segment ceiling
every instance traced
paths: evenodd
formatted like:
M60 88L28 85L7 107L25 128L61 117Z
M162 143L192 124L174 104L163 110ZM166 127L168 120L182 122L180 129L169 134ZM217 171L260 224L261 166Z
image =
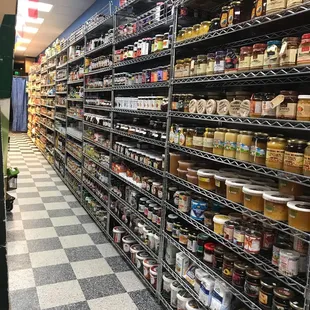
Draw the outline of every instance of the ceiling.
M0 0L1 3L0 8L0 25L1 25L3 18L4 14L16 14L16 0Z
M27 47L26 51L16 51L15 54L17 56L21 56L36 57L47 47L67 28L81 15L96 1L94 0L40 0L40 2L48 3L54 5L50 12L39 12L39 18L44 18L44 22L40 25L35 24L27 23L27 27L28 26L39 28L38 32L36 34L26 33L22 33L21 37L32 40L29 44L21 44L25 47ZM11 1L9 0L0 0L1 2L4 1ZM26 1L24 0L17 0L20 1Z

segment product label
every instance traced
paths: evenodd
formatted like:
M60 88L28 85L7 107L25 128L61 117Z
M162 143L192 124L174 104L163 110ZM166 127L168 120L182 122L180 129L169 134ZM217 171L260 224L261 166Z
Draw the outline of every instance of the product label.
M235 151L237 146L236 147L236 142L230 141L225 141L224 145L224 149L227 150Z
M281 103L278 107L277 105L276 112L277 118L286 118L295 119L297 112L297 103Z
M203 145L203 137L194 136L193 139L193 144L194 148L195 146L202 147Z
M213 148L217 148L222 149L224 148L224 141L219 139L213 139Z
M204 255L204 260L206 263L210 263L210 265L213 261L213 255L211 254L209 254L205 252Z
M228 15L228 25L233 25L234 13L234 9L232 8L230 8Z
M251 100L251 104L250 111L251 114L256 114L261 115L262 111L262 101Z
M244 248L247 252L256 254L259 253L260 249L261 241L261 239L262 238L253 236L245 235L244 246Z
M210 178L199 177L199 180L203 182L210 183Z
M187 212L190 210L191 201L191 197L189 195L185 195L181 194L179 196L179 200L178 209L181 211L186 213Z
M220 73L224 72L225 65L225 61L224 60L220 60L220 61L214 63L214 73Z
M265 305L269 304L268 303L268 295L267 295L260 290L259 295L259 303Z
M168 222L166 224L166 231L171 232L172 232L173 224L174 223Z
M300 44L299 51L298 49L298 54L297 63L300 64L304 63L308 63L310 59L310 47L307 43L305 44Z
M197 68L197 73L198 77L200 75L206 75L207 69L207 63L198 63Z
M179 137L179 145L184 146L185 144L185 136L182 132Z
M240 152L242 153L246 153L250 154L250 146L243 143L240 143Z
M273 265L277 266L279 265L280 249L281 248L279 248L274 245L273 246L272 262Z
M193 253L196 253L197 251L198 245L196 240L188 240L187 247L187 249Z
M249 55L245 55L247 56L240 56L239 61L239 69L248 70L250 68L251 62L251 56Z
M267 148L266 157L266 161L267 161L275 163L282 163L284 159L284 150L279 150Z
M274 233L270 232L265 232L263 233L262 248L265 249L272 249L272 247L274 243L274 237L275 237Z
M251 69L262 68L263 66L264 58L264 54L260 53L259 54L257 53L253 53L253 55L250 62Z
M232 241L233 240L234 228L232 227L233 228L225 226L224 227L224 238L230 241Z
M302 168L303 164L303 154L299 153L289 152L285 152L284 157L284 165L287 166L299 168Z
M274 116L276 116L276 110L273 106L272 102L270 101L263 101L262 106L262 116L276 117Z
M297 257L289 257L285 255L280 255L279 264L279 272L289 277L296 276L298 275L298 271L299 267L298 266L299 258Z
M297 118L310 118L310 104L308 103L302 103L304 104L299 103L297 107Z
M240 232L235 230L234 233L233 239L233 243L238 245L242 245L244 244L244 240L245 236L244 232Z
M229 193L232 194L236 195L240 193L241 189L239 188L234 187L230 186L229 189Z
M220 25L222 29L223 28L227 27L228 23L228 13L226 12L224 13L222 13L220 21Z
M283 55L281 55L280 60L280 65L283 66L294 65L296 64L297 54L297 46L296 48L292 48L286 49Z
M208 60L207 65L207 74L212 74L214 73L214 69L215 61L213 60Z
M258 0L256 4L255 13L256 13L256 17L258 17L262 16L263 10L263 0Z
M215 181L215 185L216 187L220 187L221 185L220 181L216 180Z
M310 156L308 155L304 155L304 158L303 171L310 171Z
M288 7L299 4L303 3L303 1L301 0L287 0L287 7Z
M213 148L213 143L214 139L212 138L204 138L203 141L203 147L206 148Z
M256 147L254 146L252 150L251 148L251 155L255 157L265 158L266 157L266 153L265 149L260 149L262 148Z

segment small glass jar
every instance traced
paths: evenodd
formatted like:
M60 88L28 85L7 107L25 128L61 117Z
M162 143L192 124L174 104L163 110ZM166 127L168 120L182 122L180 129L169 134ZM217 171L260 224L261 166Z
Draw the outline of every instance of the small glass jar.
M169 49L171 46L171 42L168 31L167 33L164 33L163 42L163 49Z
M251 65L251 60L253 51L253 47L251 46L243 46L245 47L241 47L240 52L239 61L239 65L238 70L241 71L247 71L250 69Z
M264 64L263 68L265 69L269 69L276 68L280 66L280 51L282 43L282 42L277 40L267 41L267 47L265 51L264 58Z
M286 147L286 139L278 137L269 137L267 144L266 159L266 167L274 169L277 169L282 170L283 166L285 149Z
M250 265L246 262L242 261L237 261L234 263L234 267L232 277L232 284L237 287L243 289L245 281L246 275L246 270L249 266Z
M197 57L193 57L191 58L190 69L190 76L197 76L197 72L198 64Z
M184 59L183 68L183 73L182 77L189 77L190 75L190 74L191 58L186 58Z
M197 58L197 76L202 76L207 74L207 56L205 55L198 55Z
M214 249L214 251L213 262L212 267L218 270L221 270L223 265L224 249L225 248L221 245L216 245Z
M242 11L242 1L232 1L230 4L228 16L228 27L235 25L241 22L242 20L243 15L244 15Z
M200 24L197 24L193 25L193 37L196 37L200 35L200 29L201 25Z
M163 50L163 45L164 35L160 34L158 34L155 36L154 47L154 52L157 52Z
M239 160L244 161L250 161L250 154L252 142L253 134L253 132L249 131L242 131L241 130L240 135L241 133L240 140L238 135L237 144L239 139L240 141L240 149L238 157ZM238 151L236 154L236 158L237 157Z
M207 234L203 233L199 233L197 236L197 257L201 259L203 258L204 254L204 246L207 242L209 240L209 236Z
M262 309L266 310L270 310L272 309L272 305L274 294L273 292L275 287L279 286L280 282L271 277L263 277L260 281L259 297L258 302Z
M267 0L266 14L268 14L280 12L280 11L285 9L287 4L287 0L281 0L275 1L271 0Z
M280 287L275 287L273 293L274 291L274 296L272 305L272 309L275 310L290 310L290 300L292 300L293 299L295 295L294 291L288 288Z
M258 300L259 294L260 284L260 280L263 276L263 274L259 269L253 268L248 268L246 271L246 278L244 287L244 291L245 295L249 297L252 300L256 302Z
M184 30L180 30L178 33L177 38L176 37L177 42L184 40L185 38L184 39L185 31Z
M219 155L223 156L224 151L225 135L227 131L227 129L225 128L216 128L216 130L214 134L213 147L213 154Z
M205 131L203 141L203 151L211 153L213 152L213 145L215 129L211 128L206 128Z
M282 44L280 52L280 66L287 67L295 66L297 61L297 57L298 49L300 41L299 37L286 37L282 39Z
M195 130L193 129L187 129L187 133L185 142L185 146L188 147L192 148L193 146L193 138L195 134Z
M209 75L213 75L214 73L215 57L215 53L208 53L207 56L207 67L206 74Z
M257 118L261 117L262 111L263 99L264 101L263 93L254 93L251 98L250 109L250 117Z
M204 244L204 255L203 260L208 266L212 266L213 264L213 260L215 245L215 243L211 242L209 242Z
M179 236L181 227L182 227L181 222L177 221L176 220L173 224L172 235L173 238L177 240L179 240Z
M228 49L226 53L225 60L225 73L236 73L238 69L239 65L239 58L236 49Z
M238 260L238 256L236 254L228 252L224 254L223 261L222 275L227 281L231 282L233 273L234 263Z
M198 35L203 35L208 33L210 28L211 22L209 21L203 21L202 23L201 21L200 28L200 34Z
M189 233L188 238L187 249L192 253L195 255L196 255L198 246L197 241L197 232L193 231Z
M193 28L191 27L187 27L185 33L185 39L189 39L193 38Z
M225 51L217 51L215 54L214 70L214 74L221 74L225 72L225 55L226 55Z
M255 3L255 17L260 17L266 15L267 1L268 0L256 0Z
M228 15L230 8L230 6L223 6L222 9L220 19L220 28L226 28L228 25Z
M220 29L220 18L213 18L211 21L209 32L210 30L210 32L213 31Z
M299 95L298 98L297 110L297 114L296 119L299 121L310 121L310 96L308 95Z
M259 43L253 45L253 52L252 54L250 64L251 62L250 69L253 70L263 69L264 61L264 54L267 47L267 44Z
M183 245L187 246L188 242L189 232L189 228L187 227L181 227L179 235L179 243Z
M310 33L307 33L302 35L301 42L299 46L297 58L297 65L306 65L310 64Z
M250 158L250 162L261 165L265 165L266 157L267 144L268 138L268 134L262 133L256 133L252 139L251 151Z
M174 71L174 77L177 78L181 78L183 77L184 65L184 60L177 60L176 63Z
M308 176L310 176L310 142L308 142L304 152L304 156L303 169L303 175Z
M290 141L289 139L285 149L283 170L289 172L298 174L302 174L303 169L304 153L305 150L307 146L307 141L303 140L291 139Z
M200 150L203 150L203 141L205 128L203 127L196 127L195 129L195 133L193 137L193 148Z
M239 130L233 129L228 129L226 133L225 134L224 149L223 156L231 158L235 158L236 154L236 149L237 137L239 133Z
M280 91L280 95L284 95L284 99L276 108L276 118L285 119L289 119L293 120L296 119L297 112L298 94L296 91Z

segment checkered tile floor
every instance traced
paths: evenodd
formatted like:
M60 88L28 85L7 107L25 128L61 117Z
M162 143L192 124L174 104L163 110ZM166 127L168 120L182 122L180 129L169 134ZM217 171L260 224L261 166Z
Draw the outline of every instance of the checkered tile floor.
M9 193L16 197L12 213L8 214L7 231L7 245L11 310L34 310L38 309L77 310L157 310L161 309L142 283L89 217L26 134L12 134L9 155L9 166L18 167L21 172L18 178L18 190Z

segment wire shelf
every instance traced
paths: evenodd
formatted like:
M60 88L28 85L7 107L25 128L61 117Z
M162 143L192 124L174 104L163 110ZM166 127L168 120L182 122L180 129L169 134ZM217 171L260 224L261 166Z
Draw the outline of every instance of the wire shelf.
M109 191L108 184L105 184L93 176L84 168L82 168L83 172L84 173L96 183L99 185L108 192Z
M83 118L81 117L76 116L68 114L67 113L67 118L69 118L74 119L79 121L83 121Z
M66 167L67 170L70 174L71 175L77 180L75 181L79 182L81 185L82 181L81 178L78 176L72 171L70 169L67 165Z
M83 74L86 76L89 76L102 73L113 70L113 66L109 66L111 67L106 67L96 70Z
M110 148L104 146L99 143L93 141L85 137L83 137L84 142L90 143L93 144L93 145L98 147L108 152L110 151Z
M113 90L112 87L107 87L105 88L87 88L83 91L86 92L109 92Z
M93 162L99 167L103 169L107 172L111 171L110 170L108 165L105 165L99 162L95 159L88 155L84 152L83 151L83 156L89 160Z
M71 151L66 148L66 152L79 162L82 163L82 157L83 156L79 157L76 155Z
M85 55L86 56L88 56L92 54L100 51L108 47L111 47L113 45L113 41L106 44L103 44L92 50L86 52Z
M167 117L167 113L165 112L156 111L148 110L136 110L126 109L116 108L112 108L111 111L119 113L133 114L138 115L142 115L158 117Z
M84 124L85 125L95 128L108 132L112 131L111 130L111 128L110 127L106 127L99 125L95 124L85 121L83 122Z
M67 83L68 85L77 84L84 83L84 80L82 79L78 80L74 80L70 81L70 79Z
M88 108L89 109L99 110L106 111L110 112L112 110L110 106L106 106L92 105L84 105L84 109Z
M117 85L112 88L115 90L123 90L138 89L155 88L168 88L169 86L169 82L155 82L153 83L138 84L130 85L126 85L128 86L122 85Z

